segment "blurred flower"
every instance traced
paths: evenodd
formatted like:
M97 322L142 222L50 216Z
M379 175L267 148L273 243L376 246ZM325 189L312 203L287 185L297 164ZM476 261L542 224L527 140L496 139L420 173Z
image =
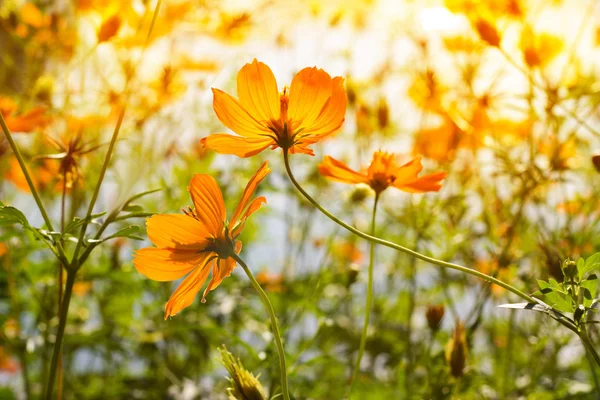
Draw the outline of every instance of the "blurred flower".
M121 26L121 18L117 15L113 15L103 21L100 27L97 32L97 43L99 44L108 41L115 36L118 32Z
M221 360L230 375L229 382L231 386L227 389L229 400L264 400L268 399L265 391L262 385L257 378L249 371L244 368L239 358L236 359L227 349L224 345L219 350L221 354Z
M73 286L73 290L72 288L73 293L77 296L82 297L88 294L90 291L92 287L92 282L90 281L77 281Z
M39 162L28 165L30 176L36 188L40 190L47 189L51 184L59 173L57 165L47 160L42 160ZM30 188L22 171L19 163L17 159L13 157L10 161L8 169L4 173L5 179L11 182L19 189L25 192L30 192Z
M413 154L420 154L426 157L437 161L443 163L453 160L462 138L462 131L450 118L445 117L441 125L434 128L428 128L417 131L413 146Z
M429 69L416 75L408 89L408 95L420 109L427 111L430 111L436 113L444 113L442 105L442 98L446 91L445 87L439 81L434 71Z
M263 270L256 275L256 280L266 289L271 292L282 292L283 288L284 279L282 274L270 274L267 270Z
M383 130L388 127L389 123L389 107L385 98L381 97L379 100L377 107L377 118L379 129Z
M19 363L10 357L3 346L0 346L0 372L5 372L11 374L18 372L20 368Z
M17 114L18 105L11 99L6 97L0 97L0 111L9 129L13 132L21 132L28 133L44 127L48 124L50 120L46 113L46 109L43 107L36 107L25 113Z
M493 23L483 18L479 18L473 22L474 27L480 38L491 46L496 47L500 47L501 37L499 33Z
M457 321L452 337L446 345L445 352L445 357L451 373L456 378L463 376L466 363L467 353L466 333L464 325L461 321Z
M250 31L252 24L251 19L251 15L248 13L230 14L222 12L220 15L218 26L213 32L216 37L227 42L239 43L244 41Z
M565 141L561 141L554 135L540 142L539 149L540 153L546 155L550 161L551 169L555 171L563 171L569 169L571 161L576 154L577 149L575 139L571 138Z
M84 142L80 130L74 134L64 136L57 140L47 135L45 139L58 151L58 153L36 156L35 159L50 160L59 160L58 172L59 182L65 185L68 190L72 188L75 182L77 182L81 175L81 171L80 166L82 157L96 150L102 146L94 145L88 142Z
M0 257L4 256L7 252L8 250L6 245L5 244L0 242Z
M561 52L564 46L562 40L553 35L547 33L535 34L529 27L522 30L520 42L519 44L526 64L531 68L539 67L541 68L545 66L555 59L557 55Z
M476 51L481 48L481 44L474 40L469 37L462 35L455 35L451 36L447 36L443 38L443 42L444 46L449 52L458 53L464 52L465 53L471 53Z
M514 279L514 275L513 270L507 265L502 264L509 264L500 260L480 259L476 261L476 269L484 274L492 276L504 282L509 282ZM497 285L493 284L491 286L491 291L495 296L499 296L505 293L505 289ZM508 232L513 230L509 227L511 226L502 227L502 230Z
M366 172L357 172L351 169L343 163L327 155L319 166L319 172L324 176L330 179L340 182L354 184L363 183L368 185L378 194L382 192L389 187L392 186L409 193L421 193L431 191L438 191L441 187L440 181L446 177L446 172L439 172L420 177L418 175L422 169L421 157L417 156L407 163L401 166L396 165L396 155L392 153L379 151L375 152L371 163Z
M270 147L274 149L280 147L294 153L315 154L307 147L339 129L343 122L346 108L346 97L342 77L336 77L332 79L328 73L315 67L303 69L296 74L289 89L285 87L282 92L278 93L276 80L269 67L255 59L251 64L246 64L238 74L237 81L239 101L218 89L213 89L214 99L213 104L215 112L222 123L239 135L213 134L201 140L205 146L223 154L232 154L242 157L250 157Z
M443 305L431 305L427 307L426 316L429 328L433 331L437 331L440 327L441 322L444 316L445 310Z
M188 187L195 209L184 210L184 214L164 214L151 216L146 222L149 238L157 247L140 249L136 252L133 262L138 271L152 280L161 281L174 281L190 273L180 284L167 303L165 317L173 316L191 304L212 271L212 278L203 293L202 302L209 291L214 290L224 278L230 275L237 262L230 255L239 253L241 249L241 242L236 240L243 229L248 217L260 208L267 200L262 196L249 201L257 186L270 171L266 161L250 180L244 191L231 219L227 222L225 206L221 191L215 179L205 174L195 174Z
M600 155L595 155L593 156L592 157L592 162L595 168L599 173L600 171Z

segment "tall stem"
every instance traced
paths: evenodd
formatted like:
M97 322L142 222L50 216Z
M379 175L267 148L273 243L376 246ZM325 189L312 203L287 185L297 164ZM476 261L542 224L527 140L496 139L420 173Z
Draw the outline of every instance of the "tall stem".
M39 210L49 231L54 231L53 225L48 215L31 177L21 154L3 117L2 113L0 113L0 125L11 148L18 162ZM57 256L64 266L69 265L61 243L57 243L57 249L58 251Z
M277 320L273 307L267 295L259 284L246 264L238 255L232 252L231 257L235 259L238 264L242 267L250 280L253 286L260 296L263 303L269 314L274 337L278 352L280 364L280 368L282 392L284 400L290 400L287 378L287 373L285 355Z
M535 299L516 288L495 278L475 270L456 264L439 260L422 254L410 249L365 233L344 222L332 214L311 197L300 185L296 180L291 170L288 151L284 150L284 161L287 174L294 185L303 196L312 204L324 214L336 223L341 226L360 237L374 243L378 244L406 253L429 263L465 273L495 284L511 292L531 303L536 303Z
M350 398L353 385L358 375L362 358L365 350L370 316L373 300L373 273L375 253L375 244L370 241L370 257L368 269L368 280L366 301L365 308L365 313L362 333L359 348L358 355L350 383L347 397ZM375 235L376 217L376 211L380 193L376 193L373 206L370 234Z
M587 332L585 325L582 325L578 334L584 345L589 352L593 357L597 364L600 366L600 356L599 354L594 347L594 346Z
M46 387L45 400L51 400L53 394L57 371L58 361L60 358L62 350L62 346L67 317L73 287L75 280L76 271L72 269L67 269L67 278L59 316L59 323L50 367L48 381Z

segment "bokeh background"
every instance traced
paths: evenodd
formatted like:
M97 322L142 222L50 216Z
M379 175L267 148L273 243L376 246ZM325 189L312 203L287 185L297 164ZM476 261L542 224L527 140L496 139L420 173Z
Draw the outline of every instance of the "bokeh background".
M600 161L593 158L600 150L599 102L600 6L595 0L480 0L237 1L163 0L151 36L147 38L156 1L69 0L0 1L0 111L12 129L52 219L66 223L84 214L120 111L127 106L116 150L95 210L108 212L133 194L162 188L138 200L132 212L174 213L191 203L186 188L193 173L209 173L218 180L230 207L262 160L269 160L273 172L259 189L269 203L251 219L243 235L244 257L272 299L281 322L290 368L290 385L295 399L342 399L356 355L364 310L368 244L340 229L298 197L286 177L280 151L267 151L249 160L216 154L201 147L200 138L226 130L213 113L211 86L234 95L237 70L255 58L271 66L281 90L299 69L314 65L346 80L348 106L345 124L336 135L314 146L316 157L294 155L291 165L305 188L339 217L367 231L373 197L366 188L327 182L316 170L324 155L332 155L356 169L369 164L374 149L396 152L401 160L422 154L426 171L449 172L441 192L415 195L389 190L382 196L377 235L430 255L481 270L531 293L537 289L536 279L561 278L560 261L600 251ZM354 391L356 399L596 399L596 372L574 334L542 315L495 308L517 299L498 288L379 247L376 258L376 295L365 359ZM120 237L103 243L78 275L64 345L64 399L227 399L228 382L217 349L222 343L258 377L268 394L276 394L279 367L265 311L245 276L238 270L201 304L199 300L174 318L163 321L164 305L176 284L149 281L133 268L131 253L149 242ZM0 225L0 399L39 398L57 327L57 260L29 231ZM5 137L0 138L0 200L21 209L34 227L44 224ZM449 363L446 354L454 345L466 348L463 365ZM125 221L105 234L134 223L141 227L138 236L145 239L143 219ZM440 308L445 311L439 327L435 324ZM599 340L597 328L591 323L592 339Z

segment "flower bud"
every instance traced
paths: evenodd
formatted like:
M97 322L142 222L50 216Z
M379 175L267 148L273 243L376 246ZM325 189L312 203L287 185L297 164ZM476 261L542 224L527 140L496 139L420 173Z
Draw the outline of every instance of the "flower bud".
M428 325L431 330L435 332L440 328L440 324L444 316L445 309L443 305L431 305L427 307L426 314Z
M229 380L231 386L227 389L229 400L266 400L267 398L265 391L258 379L250 372L244 368L239 358L236 359L224 346L218 350L221 352L221 359L223 364L231 376Z
M466 364L467 352L466 334L464 324L461 322L457 321L452 337L446 345L445 352L446 361L450 369L451 375L459 379L464 373L464 369Z

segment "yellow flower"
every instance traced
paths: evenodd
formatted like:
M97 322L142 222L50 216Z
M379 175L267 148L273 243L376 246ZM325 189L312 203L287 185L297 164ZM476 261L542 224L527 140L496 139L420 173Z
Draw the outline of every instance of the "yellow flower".
M368 185L378 194L391 186L395 187L403 191L411 193L421 193L431 191L438 191L441 187L441 182L446 176L446 172L439 172L420 177L418 175L422 169L421 160L420 156L414 158L406 164L399 166L396 163L395 154L381 151L375 152L371 163L366 172L358 172L351 169L343 163L327 155L319 167L319 172L324 176L330 179L341 182L354 184L363 183Z
M239 136L220 133L211 135L201 140L204 146L223 154L232 154L242 157L250 157L270 147L274 149L279 147L292 153L314 154L308 146L335 132L343 124L346 107L346 96L342 77L331 78L328 73L315 67L303 69L296 74L289 89L286 87L279 93L274 75L268 66L255 60L250 64L246 64L238 73L237 82L238 100L218 89L212 89L214 96L213 107L220 121Z
M236 239L242 231L248 217L260 208L266 200L263 196L250 200L257 186L270 171L266 161L250 180L231 219L227 221L225 206L221 190L214 178L205 174L195 174L188 187L195 209L184 210L184 214L154 215L146 221L149 239L158 247L146 248L137 251L133 263L137 270L148 278L158 281L172 281L187 275L166 304L165 319L176 314L191 304L212 271L212 278L204 291L202 302L209 291L214 290L224 278L230 275L236 263L231 254L238 254L241 250L241 242Z

